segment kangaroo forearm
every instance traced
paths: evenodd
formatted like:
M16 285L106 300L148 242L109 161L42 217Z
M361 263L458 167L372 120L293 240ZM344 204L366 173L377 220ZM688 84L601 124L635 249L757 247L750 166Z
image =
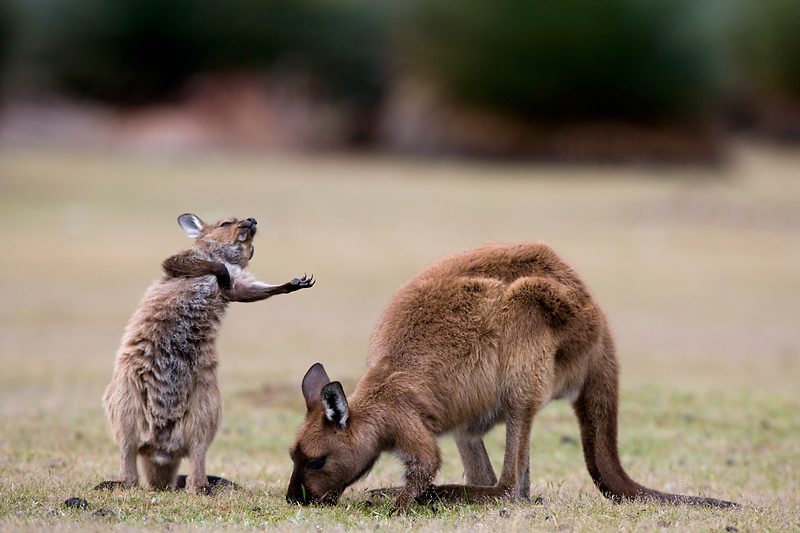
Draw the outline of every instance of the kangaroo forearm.
M235 283L233 287L223 289L223 294L227 297L229 301L244 302L252 302L262 300L278 294L284 294L311 287L315 284L314 276L308 277L304 274L302 278L295 278L289 282L281 285L270 285L260 282L243 282Z
M224 295L231 301L238 302L253 302L263 300L272 296L280 294L286 294L301 287L292 287L291 282L280 285L269 285L262 283L258 283L245 285L239 284L223 291Z
M204 260L198 258L188 257L181 255L175 255L168 258L162 262L162 268L167 275L173 277L196 277L210 274L216 276L220 286L224 288L230 286L230 276L227 268L223 263Z

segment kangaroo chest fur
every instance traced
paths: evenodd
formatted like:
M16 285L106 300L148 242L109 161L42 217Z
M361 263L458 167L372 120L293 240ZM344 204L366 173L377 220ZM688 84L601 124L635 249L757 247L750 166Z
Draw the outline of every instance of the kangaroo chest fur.
M177 425L182 420L199 380L215 383L218 358L215 347L216 337L228 303L221 295L213 275L200 278L168 278L155 282L147 291L138 310L133 316L127 328L118 357L117 365L130 368L129 373L141 395L143 412L142 439L144 445L172 453L183 447L179 434L173 435Z

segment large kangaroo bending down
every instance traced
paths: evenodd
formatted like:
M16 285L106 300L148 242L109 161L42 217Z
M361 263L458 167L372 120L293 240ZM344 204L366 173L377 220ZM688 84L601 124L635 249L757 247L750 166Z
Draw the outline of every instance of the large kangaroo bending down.
M286 497L289 502L335 504L345 488L367 474L383 451L393 450L405 464L405 483L394 505L401 512L415 499L439 498L451 501L480 501L515 497L530 498L529 459L531 427L535 414L553 399L571 400L580 426L585 461L591 477L603 495L615 501L638 500L727 507L735 504L720 500L661 493L634 482L621 467L617 446L618 368L614 343L604 316L578 274L543 243L509 245L488 244L440 259L403 285L389 303L374 331L364 374L348 401L339 382L331 382L321 364L312 365L301 384L308 412L290 452L294 467ZM431 485L442 461L436 437L453 434L464 468L467 485ZM500 421L506 424L506 450L500 479L495 475L481 437Z
M304 276L281 285L270 285L257 281L245 271L254 250L252 242L256 232L256 220L230 218L208 225L193 214L183 214L177 220L188 236L197 240L195 245L166 259L162 265L165 275L150 286L127 327L116 358L112 380L105 392L104 402L110 433L121 449L121 462L118 480L102 482L97 488L131 487L138 484L137 456L141 456L146 485L156 489L173 489L181 485L192 491L209 491L209 482L228 484L226 480L206 475L205 465L206 453L216 434L222 415L222 402L217 383L218 356L215 345L217 334L229 302L251 302L313 286L313 280ZM187 477L177 475L182 458L189 456L190 470Z

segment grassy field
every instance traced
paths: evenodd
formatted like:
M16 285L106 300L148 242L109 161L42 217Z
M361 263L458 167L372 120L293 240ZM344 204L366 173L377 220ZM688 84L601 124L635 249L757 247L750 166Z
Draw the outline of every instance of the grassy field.
M601 168L403 160L375 156L199 154L173 157L46 150L0 149L0 529L115 530L274 529L284 531L353 530L726 531L800 531L800 152L741 145L729 166L721 169ZM566 403L551 404L536 418L531 453L533 502L417 507L406 517L389 517L390 501L368 496L366 489L399 483L402 469L397 459L385 455L366 479L346 492L337 508L298 508L282 500L292 468L287 451L305 411L299 385L306 368L319 360L349 393L362 372L371 330L395 289L434 258L487 241L547 240L582 273L612 322L623 370L619 441L623 464L634 479L656 489L735 500L743 507L727 511L609 503L594 488L584 466L574 417ZM90 487L117 474L119 453L108 435L100 401L124 325L165 257L189 244L175 218L187 210L209 220L228 215L257 217L260 229L251 271L265 282L280 283L308 271L319 280L314 289L257 303L232 305L222 330L220 383L226 404L224 424L209 453L208 471L237 481L247 489L210 498L181 493L93 492ZM442 439L444 466L438 481L459 482L462 472L452 440ZM486 438L496 469L502 464L503 428ZM71 496L87 499L87 510L63 505Z

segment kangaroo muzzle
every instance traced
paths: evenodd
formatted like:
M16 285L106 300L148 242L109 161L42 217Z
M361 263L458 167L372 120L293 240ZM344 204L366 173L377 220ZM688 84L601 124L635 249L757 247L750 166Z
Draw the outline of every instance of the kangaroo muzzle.
M255 235L257 230L257 221L253 218L248 218L241 221L238 225L240 232L238 237L239 241L244 241L248 239L252 239Z

